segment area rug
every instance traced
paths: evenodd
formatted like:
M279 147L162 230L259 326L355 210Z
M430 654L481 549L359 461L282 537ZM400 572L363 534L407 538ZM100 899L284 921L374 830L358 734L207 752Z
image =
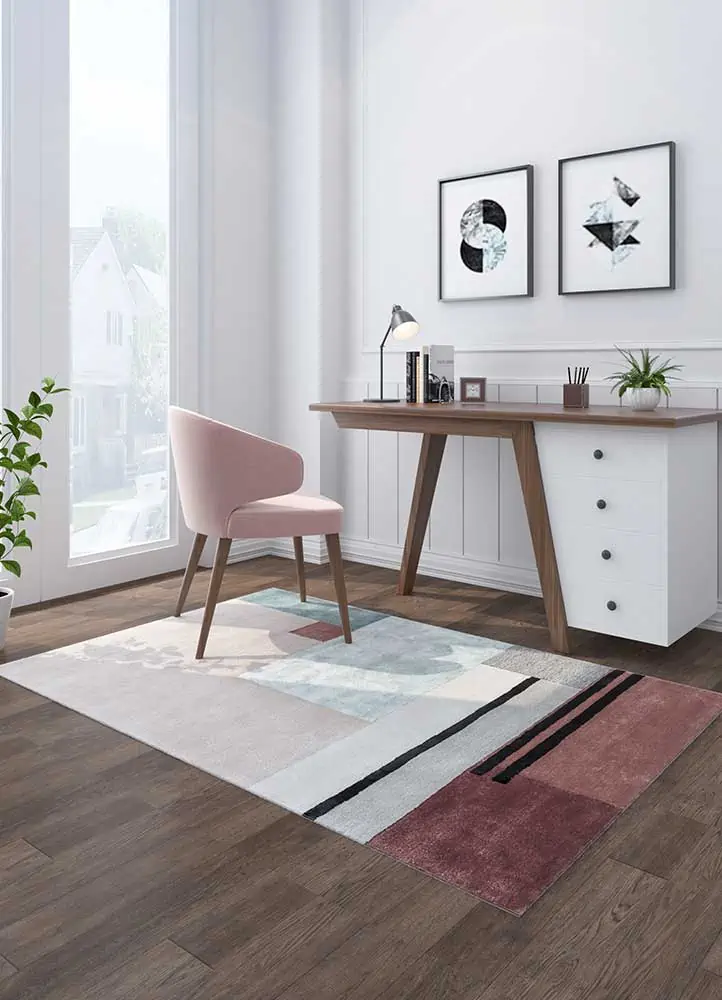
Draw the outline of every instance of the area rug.
M193 660L201 612L159 621L4 666L1 675L94 719L472 893L515 914L522 914L722 710L722 695L358 608L352 608L353 645L343 643L336 605L271 589L219 605L204 661Z

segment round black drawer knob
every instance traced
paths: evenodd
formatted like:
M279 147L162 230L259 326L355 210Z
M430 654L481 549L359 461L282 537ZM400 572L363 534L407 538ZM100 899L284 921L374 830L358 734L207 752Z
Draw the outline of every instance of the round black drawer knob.
M605 500L603 499L599 499L596 503L597 508L601 510L605 509L607 505Z
M615 601L611 600L607 602L607 609L611 611L615 611L617 609L617 605Z
M611 553L609 550L605 549L601 551L601 555L602 559L607 560L611 559Z
M604 454L602 450L600 449L596 449L593 453L593 457L597 460L601 460L602 459Z

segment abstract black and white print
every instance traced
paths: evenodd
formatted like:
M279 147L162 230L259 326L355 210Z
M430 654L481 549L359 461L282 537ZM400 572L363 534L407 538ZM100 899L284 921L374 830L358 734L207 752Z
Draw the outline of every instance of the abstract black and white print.
M634 248L640 245L640 241L634 233L642 221L640 217L628 218L630 208L640 199L640 195L618 177L614 177L612 181L613 193L603 200L592 202L589 213L583 226L593 237L588 246L592 249L600 248L606 249L611 266L615 267L627 260Z
M559 161L559 293L564 294L584 292L674 288L675 250L674 173L675 145L668 142L571 158Z
M491 271L499 265L506 255L507 245L504 235L507 224L506 212L499 203L491 199L482 199L469 205L462 215L460 225L462 239L460 249L460 255L463 263L469 270L479 273Z
M454 178L440 182L440 222L439 297L444 301L532 295L532 166L523 167L467 177Z

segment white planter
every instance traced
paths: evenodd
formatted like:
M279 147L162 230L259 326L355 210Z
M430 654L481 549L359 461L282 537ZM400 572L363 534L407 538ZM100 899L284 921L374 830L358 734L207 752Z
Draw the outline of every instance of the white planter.
M7 629L14 598L14 591L9 588L0 586L0 651L4 650L6 639Z
M656 409L660 402L661 392L658 388L632 388L627 391L626 396L629 400L629 405L633 410L640 411L648 411Z

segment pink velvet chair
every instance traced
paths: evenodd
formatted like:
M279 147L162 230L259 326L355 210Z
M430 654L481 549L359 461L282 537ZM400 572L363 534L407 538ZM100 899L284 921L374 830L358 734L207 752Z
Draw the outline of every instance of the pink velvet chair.
M303 554L303 535L325 534L345 641L352 641L339 537L343 508L332 500L296 493L303 483L303 462L301 456L290 448L178 407L170 407L169 418L171 443L184 519L195 538L181 587L175 614L181 615L207 536L218 537L218 542L196 654L197 659L203 658L232 539L293 537L301 602L306 602L306 591Z

